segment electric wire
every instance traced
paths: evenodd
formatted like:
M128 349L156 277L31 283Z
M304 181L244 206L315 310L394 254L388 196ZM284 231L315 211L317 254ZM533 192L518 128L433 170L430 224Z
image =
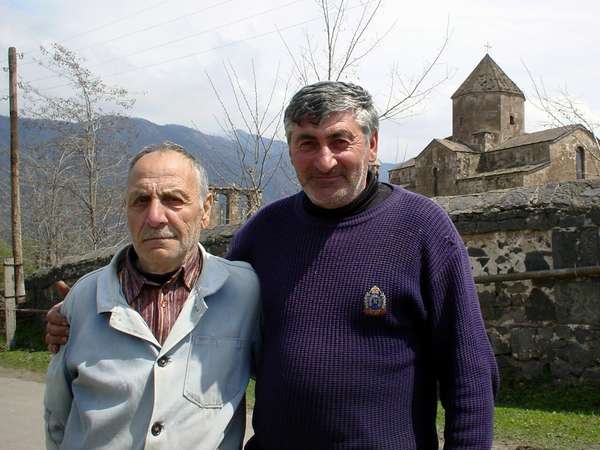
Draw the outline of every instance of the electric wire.
M97 68L121 59L127 58L148 52L160 48L177 43L230 26L239 24L245 21L260 17L280 9L285 8L297 3L302 2L306 0L294 0L284 4L264 10L260 12L238 19L196 32L195 33L171 40L135 51L128 54L117 56L95 64L89 65L88 68ZM42 77L29 81L31 83L58 78L56 75L51 75ZM44 66L43 67L52 72L53 71ZM224 3L226 3L233 0L229 0Z

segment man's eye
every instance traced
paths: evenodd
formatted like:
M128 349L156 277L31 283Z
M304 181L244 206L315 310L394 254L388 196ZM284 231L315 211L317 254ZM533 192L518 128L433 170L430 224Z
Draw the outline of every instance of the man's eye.
M136 206L142 206L148 203L148 197L136 197L132 202L133 205Z
M162 203L168 206L180 206L184 204L184 200L178 197L172 197L168 196L170 197L165 197L162 199Z
M311 151L315 149L316 147L316 143L313 141L303 141L305 142L300 142L298 145L298 149L303 152Z
M348 140L342 139L337 139L332 142L332 148L337 151L345 150L350 144Z

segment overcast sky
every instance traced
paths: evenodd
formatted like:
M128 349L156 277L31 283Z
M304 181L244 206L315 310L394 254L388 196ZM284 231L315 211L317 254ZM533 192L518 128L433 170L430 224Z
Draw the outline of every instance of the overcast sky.
M315 0L210 0L206 1L142 0L93 2L82 0L0 0L0 43L5 56L8 46L14 46L25 56L19 62L19 74L25 80L38 80L34 84L49 93L60 94L64 82L32 61L39 56L39 46L59 42L83 56L89 68L109 84L127 88L137 100L131 114L160 124L173 123L197 127L206 133L219 134L223 114L206 78L208 73L223 93L225 104L234 107L226 87L223 63L232 63L246 89L252 88L251 66L253 62L262 101L278 76L275 104L282 104L298 86L293 82L287 96L283 86L292 70L291 60L281 38L296 55L308 34L315 43L323 42L319 10ZM451 96L488 50L495 61L528 96L533 90L523 63L551 92L565 87L582 102L591 117L600 118L600 29L598 25L600 2L592 0L566 2L562 0L444 1L423 0L410 2L388 0L377 17L369 37L372 42L393 26L378 47L366 57L348 79L365 86L382 106L389 88L389 74L395 63L405 78L416 77L433 58L441 45L449 22L450 41L432 75L431 82L452 75L408 118L383 123L380 135L380 159L385 162L397 162L416 155L434 138L451 135ZM526 131L540 130L545 117L528 101L526 105ZM353 18L360 10L360 0L349 1L347 29L352 29ZM0 97L7 96L8 74L2 71L0 78ZM8 101L0 101L0 114L8 115ZM4 55L1 65L8 65Z

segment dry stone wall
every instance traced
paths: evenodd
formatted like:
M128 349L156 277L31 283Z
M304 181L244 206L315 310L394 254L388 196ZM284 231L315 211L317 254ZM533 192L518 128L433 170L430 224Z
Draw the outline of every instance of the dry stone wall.
M489 336L504 377L522 379L551 378L559 382L600 381L600 182L581 181L455 197L434 199L449 212L467 247ZM520 279L498 281L497 274Z

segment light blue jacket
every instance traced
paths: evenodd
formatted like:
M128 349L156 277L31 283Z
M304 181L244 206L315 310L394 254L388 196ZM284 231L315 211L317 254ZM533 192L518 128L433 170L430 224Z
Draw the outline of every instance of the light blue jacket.
M245 422L244 396L250 373L251 353L258 337L259 289L256 274L247 263L229 261L209 254L200 246L203 259L202 272L164 344L160 345L140 315L128 305L121 291L117 275L117 262L122 250L112 260L110 264L85 276L74 285L63 306L63 311L70 323L70 337L68 342L52 360L48 370L45 399L46 440L48 449L148 449L180 450L193 449L240 449L244 434Z

